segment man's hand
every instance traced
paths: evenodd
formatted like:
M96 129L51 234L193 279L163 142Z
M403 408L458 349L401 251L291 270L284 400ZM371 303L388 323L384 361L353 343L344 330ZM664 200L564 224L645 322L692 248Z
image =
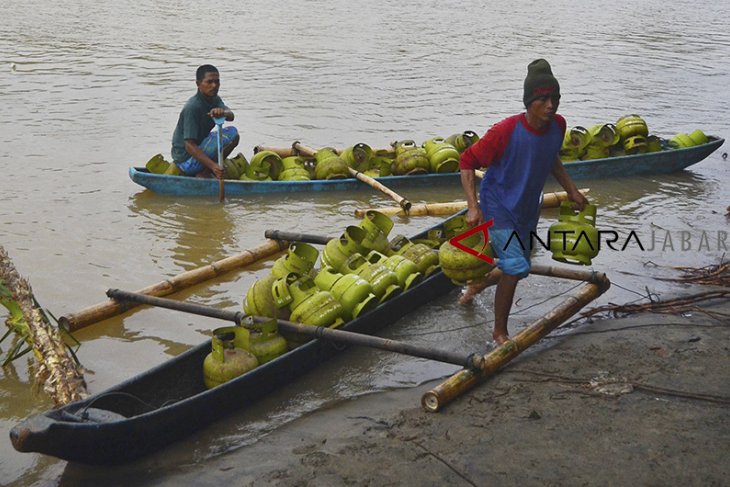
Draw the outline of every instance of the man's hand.
M225 175L224 171L225 170L216 164L211 168L210 169L214 176L218 179L223 179L224 175Z
M210 110L209 115L213 118L218 118L225 117L225 109L221 107L217 107Z
M213 118L218 118L222 117L229 122L234 120L234 114L230 109L221 107L218 107L211 109L208 115Z
M573 203L573 208L582 211L586 205L590 203L585 196L581 192L575 189L568 194L570 199Z
M471 228L476 226L483 222L483 218L482 213L479 207L470 207L467 211L465 216L467 225Z

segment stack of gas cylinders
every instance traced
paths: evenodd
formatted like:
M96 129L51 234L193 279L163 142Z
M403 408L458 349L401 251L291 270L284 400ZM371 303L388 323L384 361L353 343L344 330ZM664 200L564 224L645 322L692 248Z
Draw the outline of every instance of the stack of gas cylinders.
M688 134L680 133L668 140L649 133L648 127L644 119L637 114L621 116L616 123L597 124L588 128L577 126L570 128L566 131L560 154L562 162L569 162L647 153L665 150L686 148L707 143L709 138L699 129Z
M475 132L468 130L448 137L434 137L425 141L419 146L412 140L392 141L390 149L374 150L366 143L358 143L342 150L326 147L318 149L314 157L295 155L284 157L271 150L257 150L249 161L242 153L223 161L225 179L230 180L259 181L297 181L342 179L351 177L349 170L351 168L373 178L395 175L413 175L431 173L457 172L460 154L479 139ZM162 154L157 154L150 159L146 165L147 170L156 174L181 175L176 165L166 161Z

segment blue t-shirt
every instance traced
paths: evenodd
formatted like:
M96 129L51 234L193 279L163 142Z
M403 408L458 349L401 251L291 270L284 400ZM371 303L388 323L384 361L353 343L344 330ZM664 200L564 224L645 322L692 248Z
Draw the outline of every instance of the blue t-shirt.
M495 125L475 144L469 147L462 156L460 167L464 168L489 167L480 187L480 207L486 220L494 219L494 229L510 229L517 230L522 238L528 236L530 232L535 230L539 216L539 199L545 183L555 164L562 144L566 123L562 116L556 114L544 132L538 132L529 127L524 113L510 117Z
M180 163L188 159L190 156L185 149L185 140L190 139L195 140L197 144L200 144L204 138L208 135L215 125L213 118L209 116L210 110L218 107L227 108L220 97L217 95L208 101L199 91L195 95L188 99L181 112L175 129L172 138L172 149L171 154L174 162Z

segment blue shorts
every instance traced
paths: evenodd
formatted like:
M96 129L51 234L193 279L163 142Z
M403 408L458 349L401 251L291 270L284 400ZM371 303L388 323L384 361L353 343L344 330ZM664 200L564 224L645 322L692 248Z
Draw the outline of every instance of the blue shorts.
M218 146L217 131L213 130L207 135L199 145L200 149L212 160L217 161ZM207 168L191 155L189 158L176 164L185 175L194 176ZM238 134L237 129L233 126L228 126L222 128L222 146L225 148Z
M530 269L530 240L522 237L518 239L517 232L511 229L489 229L489 235L492 247L499 260L497 264L504 274L522 278L528 276Z

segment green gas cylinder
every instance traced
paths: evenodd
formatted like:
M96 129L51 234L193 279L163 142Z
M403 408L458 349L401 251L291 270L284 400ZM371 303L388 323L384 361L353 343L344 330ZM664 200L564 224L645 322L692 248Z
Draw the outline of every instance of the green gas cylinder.
M439 260L442 271L448 277L457 285L461 285L469 281L482 278L494 268L494 265L469 253L466 251L452 245L450 241L446 241L440 246L438 254ZM484 241L484 237L482 233L476 233L461 240L462 244L482 254L493 257L494 255L490 244L485 245Z
M638 115L632 114L620 117L616 123L615 127L618 133L623 140L636 136L648 137L649 131L646 122Z
M254 180L270 180L278 178L283 168L281 157L273 151L268 151L264 150L256 153L251 160L249 164L245 175L247 179Z
M453 172L457 171L459 167L460 153L452 144L446 142L444 138L440 137L435 137L424 142L423 146L429 159L430 165L430 172L435 173Z
M368 282L372 287L372 291L378 298L380 303L392 298L402 293L403 289L398 283L398 279L395 273L382 264L378 263L373 264L369 263L365 257L360 254L354 254L348 258L343 267L342 271L348 273L358 275Z
M344 311L343 307L330 292L320 290L315 284L312 278L308 276L301 276L295 273L290 273L286 277L278 279L273 287L275 299L278 305L287 307L291 312L289 320L295 322L309 325L335 328L344 323ZM284 337L290 350L312 339L309 337L296 334L285 333Z
M257 280L248 290L243 305L244 312L249 315L268 317L273 318L277 316L277 309L272 292L272 288L278 277L269 274L268 276Z
M387 237L394 225L393 220L388 216L375 210L368 210L358 226L365 230L366 234L360 243L366 250L375 250L383 253L387 251L389 243Z
M618 133L614 124L609 123L605 124L597 124L591 127L589 131L591 138L588 144L588 149L592 146L607 147L617 144L620 140L620 136Z
M350 176L348 167L344 160L337 155L335 149L328 147L326 147L318 150L315 156L316 161L315 172L316 179L340 179L347 178Z
M709 139L702 130L697 129L687 135L692 141L694 145L700 145L708 143Z
M400 141L395 143L395 151L396 157L393 166L393 175L405 175L424 174L429 172L430 164L426 151L422 148L417 146L414 141L410 140Z
M594 257L598 255L600 242L598 231L595 226L596 206L588 203L582 211L573 210L571 201L563 201L560 207L559 220L549 228L550 244L550 249L552 253L552 258L557 261L574 264L590 265Z
M381 263L396 274L399 286L405 290L409 289L423 280L423 276L419 271L416 264L401 255L395 254L388 256L374 250L367 254L367 260L372 264Z
M399 254L415 263L419 271L423 275L427 277L439 268L439 264L438 253L433 248L421 243L414 243L406 237L402 235L396 235L389 243L388 255Z
M290 320L296 322L317 326L325 326L330 327L339 326L342 322L343 308L330 292L320 290L309 276L299 276L289 284L288 288L292 298L289 307L291 311Z
M258 361L253 354L237 345L248 345L248 331L242 327L232 326L219 328L214 330L212 340L212 351L205 358L203 364L203 376L206 387L210 389L253 369L258 365Z
M147 162L145 166L147 170L151 173L156 174L164 174L169 167L171 163L165 160L163 154L156 154Z
M309 171L305 168L304 159L298 156L290 156L282 159L282 170L277 180L284 181L307 181L311 179L310 176Z
M277 320L273 319L263 322L255 322L250 315L242 320L241 325L247 329L249 333L249 350L257 359L259 364L263 364L276 358L287 351L287 342L278 332L278 327Z
M331 292L342 306L344 311L343 317L345 321L349 321L377 306L378 300L372 291L372 285L357 274L344 274L336 272L334 269L326 266L322 268L314 279L315 284L322 290Z
M587 129L581 126L577 126L566 131L560 153L561 161L566 162L575 161L581 158L584 154L591 139L591 136Z
M359 226L349 225L339 238L329 240L322 251L322 262L326 265L338 271L340 271L344 263L348 257L356 253L363 253L365 249L362 244L367 235L367 231Z
M446 138L445 142L452 144L458 151L459 153L463 153L468 147L474 143L479 140L479 136L473 131L467 130L462 133L454 134Z
M647 137L640 135L635 135L627 137L623 141L623 147L626 155L630 155L648 152L648 146Z
M278 278L284 277L287 273L294 272L302 275L310 272L313 268L319 256L319 251L313 246L309 244L301 242L292 242L289 246L286 254L276 260L272 268L272 274Z
M359 143L352 146L348 147L341 152L340 157L350 167L360 172L364 172L370 170L373 166L371 162L374 156L374 152L371 147L363 143Z
M647 138L647 152L660 152L663 148L662 139L655 135L649 135Z

